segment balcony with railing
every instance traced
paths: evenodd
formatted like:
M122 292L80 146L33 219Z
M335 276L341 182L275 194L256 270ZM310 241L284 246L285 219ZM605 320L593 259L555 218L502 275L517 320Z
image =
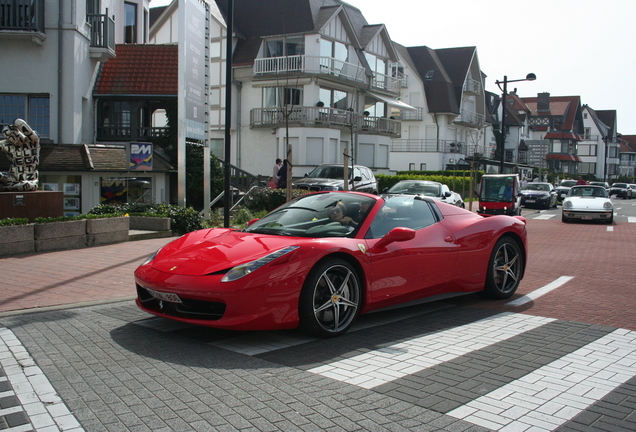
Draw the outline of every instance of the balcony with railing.
M377 117L365 116L351 111L325 107L296 106L289 108L282 107L260 108L250 110L250 128L271 128L284 127L288 124L293 127L323 127L327 128L348 129L366 134L373 134L399 137L401 128L398 120Z
M390 91L395 93L399 93L402 86L402 79L399 77L395 77L388 75L384 74L376 73L372 80L372 88L381 90Z
M481 94L481 83L478 81L471 79L466 79L466 80L463 87L463 91L471 93L477 95Z
M98 59L98 61L104 61L115 57L115 24L113 19L109 17L108 12L107 8L105 14L87 14L86 19L90 29L90 54L92 58Z
M391 151L396 152L415 152L438 153L451 153L464 154L467 149L466 143L451 140L425 139L394 139L391 143Z
M255 76L305 74L328 75L360 83L365 82L365 69L359 65L338 60L330 57L299 55L292 56L261 58L255 60L253 71Z
M423 107L416 107L416 110L399 110L399 113L396 115L395 113L393 116L396 120L405 121L423 121Z
M483 127L485 120L485 115L464 109L462 109L459 117L455 118L454 122L463 124L472 127Z
M10 35L14 37L26 37L34 39L38 43L45 39L44 14L44 0L0 0L0 36Z
M166 134L169 128L165 127L134 127L123 125L125 126L101 126L97 127L97 133L96 137L98 141L120 141L143 140L150 140L153 138L160 137Z

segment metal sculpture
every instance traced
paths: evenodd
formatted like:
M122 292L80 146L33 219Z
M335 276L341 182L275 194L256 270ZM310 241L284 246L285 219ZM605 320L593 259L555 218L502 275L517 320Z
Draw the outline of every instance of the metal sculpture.
M2 131L5 139L0 140L0 151L6 153L10 163L8 172L0 172L0 191L35 191L38 187L38 171L40 148L40 139L37 133L22 119L16 119L13 124L5 126Z

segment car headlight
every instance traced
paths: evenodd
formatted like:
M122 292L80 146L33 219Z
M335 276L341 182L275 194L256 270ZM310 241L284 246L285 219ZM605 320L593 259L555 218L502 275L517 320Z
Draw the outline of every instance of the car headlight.
M149 263L154 260L157 255L160 251L162 249L159 249L147 258L144 261L141 265L142 266L143 266Z
M261 267L297 249L300 246L288 246L258 259L244 264L239 265L233 268L226 273L221 280L221 282L229 282L237 280L247 275Z
M612 209L613 207L611 202L607 201L603 204L603 207L606 209Z
M569 209L573 207L573 205L571 201L565 201L563 205L564 208L568 208Z

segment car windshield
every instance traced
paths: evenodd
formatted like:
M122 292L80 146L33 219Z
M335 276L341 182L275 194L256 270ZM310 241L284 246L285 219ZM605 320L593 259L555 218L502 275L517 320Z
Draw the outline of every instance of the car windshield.
M523 190L544 191L548 191L550 190L550 186L548 184L536 183L529 183L523 189Z
M312 178L344 179L344 166L333 166L320 166L316 168L307 175L307 177ZM351 178L354 168L350 166L349 171L349 178Z
M574 180L564 180L560 182L559 186L564 187L571 187L576 185L576 181Z
M627 184L625 183L615 183L611 186L614 188L626 188L627 186Z
M301 196L285 204L253 223L243 231L247 232L269 234L285 236L310 237L344 237L353 235L359 225L363 223L369 209L375 204L375 199L352 193L315 193Z
M433 197L437 197L441 196L441 185L434 183L428 183L412 181L400 181L386 191L390 194L414 194L428 196Z
M603 187L595 186L575 186L570 189L568 196L591 197L608 197L607 191Z
M483 176L481 180L481 185L480 202L512 202L513 200L515 184L513 176L499 176L489 177Z

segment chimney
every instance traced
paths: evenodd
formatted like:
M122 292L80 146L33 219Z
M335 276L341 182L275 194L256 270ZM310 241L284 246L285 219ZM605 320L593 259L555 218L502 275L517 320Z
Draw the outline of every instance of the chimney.
M540 112L549 112L550 110L550 93L544 92L546 93L538 93L537 104L537 111Z

